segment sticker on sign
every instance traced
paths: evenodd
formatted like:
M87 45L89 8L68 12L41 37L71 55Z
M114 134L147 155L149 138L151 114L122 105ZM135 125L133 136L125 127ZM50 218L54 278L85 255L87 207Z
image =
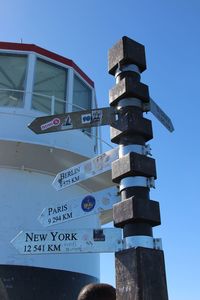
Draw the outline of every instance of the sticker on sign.
M20 254L54 254L77 253L91 253L116 252L122 250L122 238L121 229L113 228L107 228L103 229L71 229L59 231L21 231L10 243L17 249Z
M118 149L119 148L115 148L115 149L110 150L94 158L92 158L72 167L65 170L57 174L52 184L53 186L57 191L81 182L85 180L103 173L109 170L111 170L111 163L115 160L119 158Z
M47 130L47 129L53 127L61 125L60 124L60 119L58 118L54 118L54 119L48 122L41 125L41 129L42 131Z
M85 114L81 114L81 123L84 124L93 124L98 122L100 124L102 120L103 115L103 111L101 110L93 110L95 111L91 111L91 113Z
M98 214L108 210L112 208L113 204L117 203L119 200L118 190L116 187L112 187L94 193L90 195L91 194L85 194L81 197L60 202L58 204L50 206L44 209L38 218L39 222L46 227L62 223L68 221L83 217L90 216L88 215Z

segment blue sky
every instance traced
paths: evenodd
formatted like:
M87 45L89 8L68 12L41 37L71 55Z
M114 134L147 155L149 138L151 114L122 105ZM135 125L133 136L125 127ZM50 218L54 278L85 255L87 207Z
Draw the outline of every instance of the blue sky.
M142 75L141 81L149 85L150 95L171 118L175 128L175 132L171 134L150 114L146 115L153 120L154 138L150 143L153 155L156 160L158 177L155 190L151 191L151 199L159 201L161 208L162 225L154 230L154 237L162 237L166 266L169 296L169 300L187 300L200 298L199 281L200 256L199 251L200 243L199 232L200 228L199 213L200 209L198 189L199 181L198 177L199 159L199 103L200 29L200 2L196 0L139 0L100 0L61 0L57 1L45 0L26 1L22 0L0 0L0 23L1 27L0 36L1 41L19 42L32 43L72 59L93 79L95 83L97 96L100 107L108 106L108 91L115 84L114 78L107 73L107 52L122 36L126 35L145 45L146 51L147 69ZM104 254L102 258L101 280L114 284L114 274L113 255ZM105 127L102 131L104 140L109 141L109 128ZM104 151L108 150L105 145Z

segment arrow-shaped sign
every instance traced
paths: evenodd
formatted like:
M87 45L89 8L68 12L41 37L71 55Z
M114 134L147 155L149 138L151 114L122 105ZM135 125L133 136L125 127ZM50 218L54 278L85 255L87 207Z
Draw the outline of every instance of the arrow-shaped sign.
M17 249L20 254L53 254L76 253L91 253L116 252L122 250L122 242L121 229L113 228L107 228L103 229L71 229L55 231L21 231L10 243Z
M119 112L116 108L110 107L105 107L103 108L86 110L68 113L61 114L57 114L49 116L38 117L31 123L28 126L31 130L38 134L48 133L68 130L89 128L99 126L108 125L112 125L116 120L117 116ZM151 111L156 118L171 132L175 130L171 120L161 108L150 98L149 103L143 103L144 111Z
M94 214L98 214L113 208L111 207L116 203L120 200L119 199L118 191L116 187L112 187L97 192L90 195L86 194L81 197L75 199L67 200L64 202L60 202L56 205L50 206L44 209L38 218L39 222L46 227L53 225L62 223L71 220L78 218L85 217Z
M144 104L144 107L145 111L151 111L154 116L171 132L175 131L174 130L174 127L171 120L159 106L150 98L150 99L149 103Z
M111 170L111 162L119 158L118 149L119 148L115 148L115 149L110 150L100 155L85 161L79 164L65 170L57 174L52 184L53 186L56 190L60 190L73 185L90 178L103 173L109 170Z
M28 125L31 130L38 134L48 133L53 132L70 130L75 129L81 129L99 126L107 125L112 123L115 119L115 109L111 107L105 107L105 108L86 110L68 113L54 115L35 118L33 122Z

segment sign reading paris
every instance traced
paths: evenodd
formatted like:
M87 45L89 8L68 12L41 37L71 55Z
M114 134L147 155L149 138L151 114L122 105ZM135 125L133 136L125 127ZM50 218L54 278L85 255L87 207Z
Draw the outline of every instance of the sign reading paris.
M111 209L112 209L113 204L118 203L119 199L118 191L116 187L112 187L93 193L92 195L88 194L84 194L77 198L67 199L66 201L62 201L54 205L49 206L43 209L38 219L41 224L46 227L76 219L84 217L95 214L100 214Z

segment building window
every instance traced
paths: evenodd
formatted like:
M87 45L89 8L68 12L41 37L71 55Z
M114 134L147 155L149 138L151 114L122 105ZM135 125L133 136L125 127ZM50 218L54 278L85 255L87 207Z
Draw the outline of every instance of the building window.
M32 108L49 114L51 113L56 114L65 113L65 103L66 87L67 69L40 59L37 59L36 64L34 84L33 91L32 104ZM55 99L54 108L52 112L52 101L53 97Z
M79 111L82 109L80 108L87 109L91 109L92 105L92 90L80 79L75 74L74 78L73 97L73 104L74 104L72 108L73 111Z
M25 82L26 78L27 60L27 56L22 55L4 54L0 53L0 106L13 107L23 107L24 99Z

